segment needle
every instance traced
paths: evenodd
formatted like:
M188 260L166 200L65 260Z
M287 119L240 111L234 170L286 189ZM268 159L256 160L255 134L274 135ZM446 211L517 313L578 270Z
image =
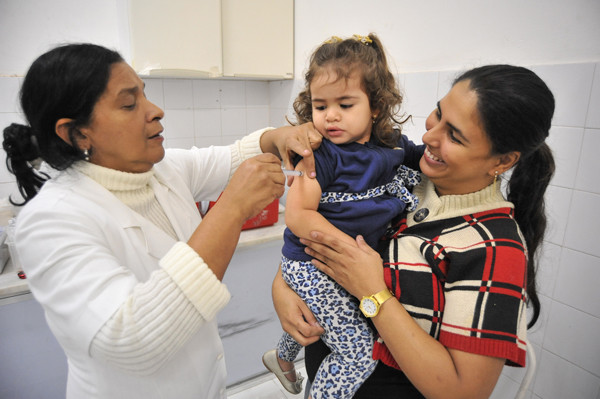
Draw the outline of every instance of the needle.
M285 175L290 176L303 176L303 172L301 171L290 170L282 169L282 171Z

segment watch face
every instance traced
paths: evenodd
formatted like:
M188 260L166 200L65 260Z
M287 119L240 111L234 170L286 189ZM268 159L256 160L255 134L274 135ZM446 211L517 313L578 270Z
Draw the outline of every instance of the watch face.
M370 298L363 298L361 302L361 307L365 315L369 317L375 315L377 311L377 304Z

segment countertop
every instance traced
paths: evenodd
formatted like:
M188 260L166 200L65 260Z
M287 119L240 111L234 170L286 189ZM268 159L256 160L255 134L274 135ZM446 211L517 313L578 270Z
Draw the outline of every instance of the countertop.
M21 279L17 276L17 272L9 258L9 260L0 276L0 304L4 304L11 303L19 299L20 296L24 296L23 299L28 298L30 293L26 279ZM277 221L274 225L246 230L242 231L237 248L245 248L280 239L282 239L285 228L284 215L280 213Z

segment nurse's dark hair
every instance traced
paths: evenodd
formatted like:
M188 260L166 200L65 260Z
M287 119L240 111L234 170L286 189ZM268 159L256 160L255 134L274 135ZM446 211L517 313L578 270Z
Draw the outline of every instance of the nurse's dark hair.
M394 76L390 71L384 48L379 38L373 32L364 37L356 35L351 38L343 39L333 37L322 44L315 50L310 58L308 70L305 75L305 86L294 102L293 106L296 116L296 124L312 122L312 103L310 85L317 74L329 67L336 75L338 79L347 79L355 73L359 74L361 85L368 97L371 110L378 112L373 121L372 134L378 143L390 147L397 146L400 134L401 126L405 121L399 117L400 109L403 98L396 83Z
M490 140L493 154L505 154L517 150L521 155L510 175L507 186L507 199L514 204L514 216L525 238L528 254L527 281L527 293L533 313L527 328L532 327L538 319L540 311L540 303L536 290L535 272L538 247L542 242L547 224L544 197L545 192L554 172L555 166L553 155L545 140L548 136L555 107L554 96L545 83L533 72L526 68L508 65L489 65L467 71L457 78L454 84L465 80L477 96L478 113L485 132Z
M54 169L65 170L76 161L84 158L82 151L77 146L76 133L78 129L89 124L95 105L107 87L111 66L124 60L118 52L96 45L83 43L62 45L47 52L35 60L27 72L20 91L20 103L28 125L14 123L4 129L3 147L7 154L6 163L8 170L15 175L19 191L25 201L18 204L10 200L16 205L22 205L35 196L48 177L33 166L43 160ZM62 118L69 118L73 120L69 127L69 138L73 145L69 145L58 136L55 130L56 122Z

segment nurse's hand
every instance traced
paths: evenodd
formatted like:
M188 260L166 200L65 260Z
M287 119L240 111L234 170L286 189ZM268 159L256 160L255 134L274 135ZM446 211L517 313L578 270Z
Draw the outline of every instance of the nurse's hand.
M313 179L316 175L314 159L312 151L320 146L322 140L322 136L315 128L311 121L304 124L296 126L286 126L265 132L261 137L260 144L263 152L270 152L280 157L284 164L285 169L294 170L292 160L295 154L299 155L303 157L306 169L306 176ZM292 185L293 177L288 177L288 185Z
M299 343L303 346L316 342L324 332L324 329L320 326L312 313L306 305L300 298L285 282L282 277L281 269L279 269L272 286L273 303L282 327L284 331L288 333Z
M281 172L281 162L274 154L266 153L254 157L242 162L232 177L215 206L219 205L226 207L232 218L239 218L242 223L255 216L274 200L282 196L285 190L285 177Z

